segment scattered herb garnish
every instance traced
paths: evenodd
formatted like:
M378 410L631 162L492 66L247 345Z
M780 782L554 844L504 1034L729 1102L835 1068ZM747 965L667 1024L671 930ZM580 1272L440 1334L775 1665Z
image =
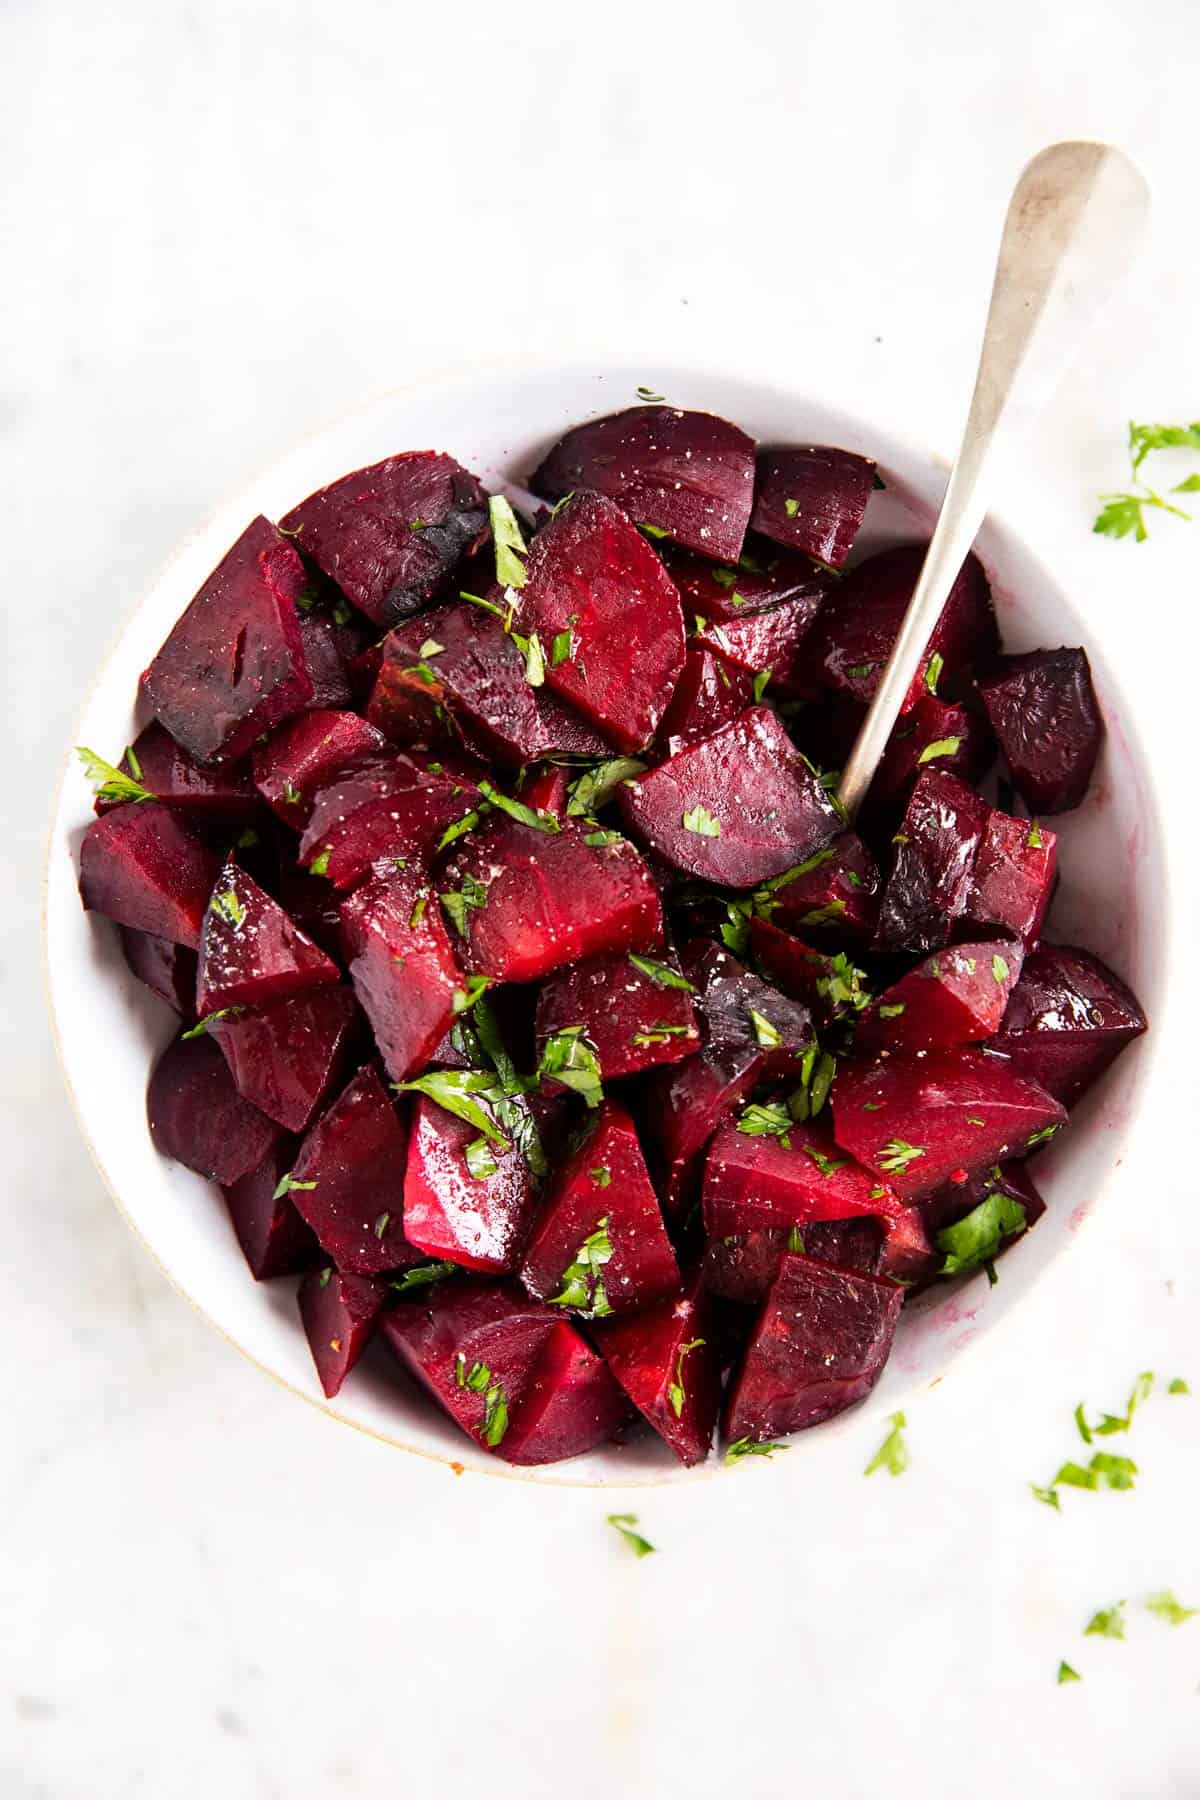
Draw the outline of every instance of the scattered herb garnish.
M426 659L442 654L445 647L432 638L427 638L421 645L418 652L419 658Z
M714 838L721 836L721 824L719 819L699 803L682 815L682 824L685 829L695 834Z
M181 1034L181 1041L188 1041L204 1034L216 1023L225 1018L238 1015L246 1009L241 1006L232 1006L217 1010L207 1015L186 1031Z
M558 834L562 828L557 818L547 811L537 811L525 804L502 793L486 780L480 780L479 790L489 803L522 824L548 834Z
M728 1467L747 1457L769 1457L775 1452L790 1449L790 1445L780 1442L753 1442L747 1435L730 1443L725 1452L724 1460Z
M326 876L331 853L328 847L311 860L308 866L310 873L321 876Z
M636 1556L640 1558L655 1552L656 1547L633 1528L638 1523L638 1516L632 1513L607 1515L607 1523L619 1533Z
M1148 1597L1145 1603L1146 1609L1172 1626L1178 1626L1200 1613L1200 1608L1193 1608L1182 1606L1172 1592L1165 1590Z
M590 817L608 800L621 783L643 773L646 767L645 763L633 758L616 758L599 764L581 774L570 786L567 814L572 817Z
M1149 535L1144 514L1146 508L1160 510L1188 521L1192 515L1167 501L1141 479L1139 471L1147 456L1154 451L1179 448L1200 449L1200 423L1182 426L1155 424L1137 424L1131 421L1129 426L1128 449L1132 491L1100 495L1102 507L1093 524L1095 533L1121 538L1131 535L1140 543ZM1200 476L1193 474L1171 488L1173 493L1192 493L1200 491Z
M904 1014L907 1009L906 1003L895 1003L881 1004L878 1008L878 1017L886 1020L898 1017Z
M1097 1635L1112 1639L1123 1640L1125 1636L1123 1610L1126 1603L1122 1601L1109 1608L1100 1610L1095 1613L1085 1628L1084 1635Z
M611 1315L612 1308L605 1291L601 1270L612 1259L613 1249L608 1232L608 1217L600 1219L595 1230L580 1245L572 1262L563 1270L561 1291L550 1299L549 1304L575 1308L588 1317L599 1318Z
M480 810L472 809L444 830L435 847L435 853L439 853L473 829L481 820Z
M668 1399L677 1419L681 1417L686 1398L686 1391L684 1383L684 1360L691 1351L704 1345L707 1340L698 1337L681 1345L677 1355L675 1380L668 1385Z
M1019 1234L1026 1229L1026 1215L1020 1204L1003 1191L993 1191L960 1220L938 1232L935 1237L935 1246L944 1256L939 1273L950 1277L982 1266L987 1270L989 1283L995 1286L996 1278L993 1261L1003 1241Z
M963 742L961 736L952 736L931 741L920 752L917 759L919 765L926 764L938 757L956 755Z
M409 922L410 929L414 930L418 929L424 916L428 903L429 895L427 890L422 890L417 897L411 912Z
M903 1171L910 1163L925 1155L925 1148L912 1145L902 1140L894 1139L888 1141L879 1157L880 1166L885 1172L892 1173Z
M697 989L683 975L662 962L634 953L629 953L628 960L636 969L660 987L694 993Z
M771 668L755 672L753 679L752 688L753 701L756 705L761 703L773 673Z
M1083 1678L1064 1660L1059 1663L1057 1678L1057 1683L1061 1685L1071 1682L1078 1682Z
M467 988L455 990L452 996L452 1015L459 1015L472 1009L491 985L493 978L488 976L473 974L466 977Z
M467 923L467 910L482 910L487 902L487 889L471 875L467 874L460 890L446 893L439 896L441 903L460 935L465 938L468 934Z
M1000 986L1007 980L1010 972L1008 963L1005 958L998 954L994 954L991 961L991 968L994 979Z
M501 587L522 588L526 579L524 560L527 551L520 527L509 501L503 495L494 495L489 500L489 514L495 552L496 580Z
M551 663L555 668L571 658L573 645L573 632L569 628L554 635L551 645Z
M317 1185L316 1180L308 1181L296 1181L290 1172L282 1177L273 1193L273 1199L277 1200L283 1198L294 1190L313 1190Z
M1190 1386L1184 1378L1172 1378L1167 1390L1169 1395L1190 1395Z
M581 1095L589 1108L599 1107L603 1098L599 1061L595 1049L582 1034L582 1026L566 1027L552 1035L546 1041L538 1072L540 1076L552 1078Z
M106 800L139 802L152 800L156 797L141 784L142 771L131 749L126 749L125 756L135 774L128 774L105 761L92 750L77 746L76 753L82 763L87 779L94 784L97 797Z
M745 1135L758 1136L777 1136L784 1148L790 1148L790 1131L796 1123L787 1108L777 1102L764 1103L750 1103L743 1110L737 1122L737 1130Z
M599 1188L604 1189L611 1185L612 1178L610 1169L605 1164L589 1169L588 1174L592 1180Z
M480 1136L466 1145L464 1152L464 1156L469 1173L475 1180L484 1180L497 1173L499 1166L494 1157L486 1137Z
M781 1047L782 1039L779 1030L761 1012L750 1006L750 1017L753 1027L755 1039L760 1047L769 1049Z
M445 1109L482 1132L498 1149L507 1150L511 1148L510 1142L498 1128L490 1110L501 1092L493 1075L480 1071L437 1070L428 1072L407 1082L393 1084L398 1092L419 1091Z
M226 923L239 930L245 919L245 908L235 889L231 887L211 896L210 910Z
M944 658L940 652L934 652L929 659L924 678L926 688L931 695L936 695L939 682L944 669Z
M459 1265L446 1261L434 1261L405 1270L388 1284L392 1289L401 1294L460 1273Z
M909 1466L909 1451L903 1435L906 1419L903 1411L890 1415L890 1430L864 1471L867 1476L885 1467L893 1478L903 1473Z
M641 384L636 390L636 394L639 400L646 404L656 404L664 402L664 396Z

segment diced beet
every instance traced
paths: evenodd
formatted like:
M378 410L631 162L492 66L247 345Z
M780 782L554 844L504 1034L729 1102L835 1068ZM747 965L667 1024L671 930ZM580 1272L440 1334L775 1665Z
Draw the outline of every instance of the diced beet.
M365 1065L305 1136L291 1171L291 1189L296 1205L315 1233L323 1249L342 1271L370 1274L414 1264L423 1258L406 1240L403 1229L403 1183L408 1134L375 1065Z
M914 784L926 768L948 771L969 785L975 784L989 768L994 756L994 746L987 722L980 714L925 693L898 722L890 738L864 804L864 818L875 829L893 830L911 795Z
M913 1053L994 1038L1020 972L1024 954L1020 945L1006 938L950 946L927 958L879 995L879 999L859 1017L855 1050L868 1055Z
M653 950L662 940L662 910L657 888L636 848L624 839L590 846L585 839L592 834L568 819L558 832L545 832L504 817L463 839L439 882L439 892L453 890L471 896L464 908L466 938L457 945L467 968L505 982L535 980L564 965L598 955Z
M556 1171L526 1250L520 1278L534 1296L593 1318L633 1310L679 1289L679 1272L631 1118L620 1106L605 1101L585 1139Z
M875 480L875 463L850 451L826 446L783 446L760 451L757 458L755 502L751 520L753 529L783 545L787 545L836 568L844 562L857 535Z
M663 1205L672 1218L680 1217L698 1184L703 1149L724 1117L751 1092L761 1073L765 1052L751 1045L707 1047L688 1060L649 1077L640 1089L639 1115L643 1122L645 1142L658 1182Z
M671 757L688 745L729 723L753 703L753 679L748 672L734 667L702 645L693 642L688 648L683 671L661 723L658 741L664 756Z
M207 768L198 763L181 748L156 719L143 730L120 759L119 769L133 778L157 800L196 820L243 820L253 815L258 802L248 769L244 764ZM96 812L101 813L131 802L96 799Z
M732 1118L720 1127L709 1148L704 1176L703 1207L705 1234L710 1238L737 1236L756 1229L801 1229L817 1221L842 1220L859 1215L886 1216L898 1214L901 1205L891 1188L841 1150L828 1129L814 1123L797 1124L782 1136L746 1134Z
M679 592L686 620L736 621L775 608L786 602L800 602L807 606L809 624L828 591L828 583L807 558L790 554L768 543L748 549L736 565L725 565L664 546L664 560Z
M686 1467L703 1462L708 1453L720 1405L721 1369L712 1304L701 1280L694 1275L681 1295L665 1297L631 1317L609 1321L594 1328L596 1341L612 1374L640 1412Z
M555 502L580 489L592 489L616 502L635 524L653 526L682 545L714 558L737 561L753 504L754 443L741 429L713 415L661 405L640 406L575 427L555 445L529 480L535 492Z
M1035 1080L1064 1105L1072 1107L1124 1048L1147 1029L1146 1015L1129 987L1096 957L1080 949L1043 943L1028 956L992 1048L1004 1052L1018 1069Z
M313 690L310 706L314 708L341 710L352 705L354 694L347 661L341 653L339 630L333 618L325 611L302 606L298 607L298 619L305 663Z
M810 647L830 686L866 704L873 696L894 643L925 557L926 545L904 545L878 553L857 566L835 586L812 633ZM996 654L998 637L988 584L980 563L971 555L960 571L901 710L909 711L924 693L937 690L940 675L943 685Z
M343 985L314 989L258 1011L238 1011L213 1019L208 1029L226 1058L240 1094L291 1133L305 1131L343 1073L355 1009L353 997Z
M253 751L254 787L275 813L286 823L301 831L307 825L317 793L340 775L361 762L386 756L388 746L382 734L353 712L313 710L285 724Z
M208 901L221 867L216 854L165 806L150 801L117 807L87 826L80 848L80 896L85 909L100 913L120 924L198 950Z
M921 1197L914 1203L931 1241L939 1231L963 1218L985 1199L989 1193L998 1191L1021 1204L1026 1216L1026 1228L1031 1227L1046 1212L1045 1204L1029 1172L1027 1163L1013 1161L1000 1166L994 1165L964 1181L949 1181L931 1193Z
M343 958L340 917L340 905L345 896L324 878L311 874L284 852L274 885L281 904L295 923L337 961Z
M802 1255L785 1253L756 1325L741 1368L730 1387L724 1430L729 1439L761 1442L820 1423L864 1398L875 1385L887 1360L903 1299L903 1288L888 1280L825 1265Z
M481 1141L480 1129L443 1109L431 1099L418 1094L412 1116L404 1181L405 1236L424 1255L449 1260L481 1272L496 1274L516 1269L537 1201L533 1178L521 1145L509 1137L507 1149L482 1137L479 1166L492 1172L475 1175L466 1155L468 1148Z
M234 1006L261 1007L315 987L340 980L337 966L231 858L217 878L205 917L201 936L197 985L197 1012L202 1016Z
M290 1169L295 1155L295 1141L290 1138L280 1138L260 1163L222 1189L235 1233L251 1272L258 1281L298 1273L310 1267L320 1255L319 1244L286 1191L279 1193L280 1182Z
M418 870L408 869L373 877L347 898L341 909L343 938L355 993L369 1020L386 1069L393 1080L402 1081L426 1066L454 1016L456 994L466 1001L466 991L436 899Z
M1054 888L1057 865L1057 838L1049 828L990 810L976 856L961 929L997 928L1019 940L1028 949L1038 937Z
M340 888L352 887L378 859L389 857L420 863L432 854L447 827L467 815L478 796L476 788L444 768L440 773L397 753L384 762L362 766L340 776L317 793L299 847L300 860Z
M934 1274L939 1259L929 1240L919 1208L915 1205L908 1205L901 1208L898 1214L884 1221L884 1238L877 1273L910 1286L922 1284Z
M584 1454L609 1440L630 1411L624 1396L605 1363L564 1319L546 1341L513 1419L499 1449L506 1461L519 1466L543 1465Z
M568 1027L579 1026L597 1053L601 1080L605 1082L661 1064L682 1061L700 1048L700 1035L691 996L674 960L622 957L601 957L557 972L542 987L536 1012L539 1061L547 1038ZM646 962L652 973L636 966ZM675 975L674 986L666 977Z
M571 773L562 765L546 764L529 773L529 777L519 788L520 799L534 811L551 815L560 820L567 816Z
M346 475L308 497L285 516L281 525L349 600L379 626L385 627L430 603L456 565L483 538L488 525L487 496L479 481L451 457L430 451L407 452Z
M843 831L833 842L775 878L767 894L756 899L756 913L789 931L835 933L839 940L868 941L875 929L879 910L880 877L875 862L865 844L854 832Z
M527 637L536 633L544 653L546 683L624 752L636 752L653 739L683 665L685 646L683 618L676 589L658 556L615 504L596 493L581 493L569 501L533 538L527 560L525 585L516 594L519 628ZM556 662L556 645L568 649Z
M712 944L691 946L684 959L685 970L697 990L696 1003L704 1022L706 1044L711 1048L736 1054L743 1049L762 1051L761 1075L787 1079L796 1076L799 1060L815 1041L811 1017L807 1007L782 993L748 969L728 951Z
M1076 808L1084 798L1103 738L1104 724L1095 693L1086 652L1078 647L1039 651L999 658L976 685L1021 798L1033 813L1058 813Z
M227 1065L216 1045L202 1037L176 1039L163 1054L152 1072L147 1091L147 1113L151 1137L160 1153L223 1185L232 1184L263 1161L280 1135L278 1127L239 1094Z
M759 685L773 697L813 698L819 691L818 672L808 650L808 634L827 594L829 577L815 574L802 594L782 605L728 622L714 620L697 623L695 641L716 652L731 667L758 677L770 677Z
M777 875L834 838L840 820L824 790L770 708L755 707L620 790L620 808L629 825L675 868L718 886L745 888Z
M964 913L968 903L976 857L987 826L990 808L953 775L930 769L921 776L914 789L896 840L896 860L882 897L875 943L882 950L929 951L949 942L955 920Z
M300 1314L325 1397L333 1398L361 1356L374 1331L387 1290L383 1283L369 1277L342 1273L330 1267L311 1269L299 1287L298 1299Z
M818 950L786 932L768 920L755 916L750 920L750 944L755 961L773 983L785 993L806 1005L815 1018L827 1025L860 1009L855 1003L856 997L865 997L860 977L863 973L852 966L843 952L836 955Z
M1036 1082L1018 1072L1003 1058L962 1049L935 1052L909 1059L892 1057L867 1065L842 1064L832 1090L834 1129L836 1141L907 1200L934 1191L958 1169L970 1175L1011 1155L1019 1155L1066 1120L1065 1109Z
M707 1240L703 1264L704 1283L710 1292L743 1304L758 1305L777 1275L783 1254L790 1250L829 1265L869 1274L880 1274L884 1240L884 1226L897 1222L865 1216L843 1220L811 1223L803 1228L755 1230L741 1236Z
M188 753L202 762L229 762L244 756L258 737L312 702L313 686L306 666L296 607L306 581L303 565L293 546L261 515L248 527L191 601L142 677L142 686L160 723Z
M197 957L194 952L166 939L125 926L117 926L125 959L133 974L187 1021L194 1017L195 1007Z

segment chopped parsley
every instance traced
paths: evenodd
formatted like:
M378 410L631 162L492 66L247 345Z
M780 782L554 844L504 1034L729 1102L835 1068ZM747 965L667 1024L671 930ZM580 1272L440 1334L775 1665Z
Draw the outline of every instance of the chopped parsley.
M906 1003L900 1002L881 1004L878 1008L878 1017L886 1020L898 1017L904 1014L907 1010Z
M301 790L291 783L285 783L282 794L282 799L285 804L294 806L300 804L302 800Z
M554 635L551 645L551 665L555 667L570 659L573 647L573 631L569 628Z
M638 1516L631 1513L607 1515L607 1523L616 1530L639 1559L655 1552L656 1547L634 1529L638 1521Z
M887 1173L902 1172L909 1164L925 1155L925 1148L909 1144L903 1140L894 1139L887 1142L879 1156L880 1167Z
M787 1252L802 1255L806 1253L802 1234L799 1228L793 1225L789 1228L784 1246Z
M611 1315L612 1308L607 1296L601 1271L612 1258L613 1250L606 1216L599 1220L596 1228L579 1247L572 1262L565 1268L561 1276L562 1286L559 1293L550 1298L549 1304L576 1309L588 1317L599 1318Z
M777 1028L761 1013L752 1006L749 1010L755 1038L760 1047L771 1049L780 1047L782 1043L781 1035Z
M994 954L991 961L991 968L993 977L997 984L1001 985L1008 979L1010 971L1008 961L998 954Z
M1145 1603L1146 1609L1172 1626L1178 1626L1200 1613L1200 1608L1193 1608L1182 1606L1172 1592L1165 1590L1148 1597Z
M1058 1666L1057 1681L1059 1685L1080 1681L1082 1678L1075 1669L1063 1659Z
M724 1461L728 1467L747 1457L770 1457L775 1451L784 1451L792 1447L786 1443L769 1441L759 1442L753 1441L746 1435L729 1444L725 1452Z
M1188 1383L1184 1378L1172 1378L1167 1390L1169 1395L1190 1395L1190 1388Z
M746 1135L757 1136L776 1136L784 1148L790 1148L790 1131L796 1123L787 1108L777 1102L764 1103L750 1103L743 1110L737 1124L738 1131Z
M230 887L213 895L210 902L210 910L220 919L235 929L240 929L245 920L246 910L235 888Z
M664 402L664 396L643 385L639 385L636 390L637 398L645 404L658 404Z
M467 1144L463 1153L469 1173L475 1180L484 1180L497 1173L499 1166L492 1153L486 1137L480 1136Z
M474 974L468 976L466 989L456 989L452 996L452 1014L456 1016L472 1009L492 984L493 978L488 976Z
M803 1153L813 1161L822 1175L826 1177L831 1177L840 1169L849 1166L848 1159L832 1159L825 1153L810 1144L802 1145Z
M388 1284L395 1291L402 1294L459 1273L459 1265L446 1261L434 1261L405 1270Z
M674 1036L692 1035L692 1026L657 1021L650 1027L632 1034L632 1043L636 1046L645 1047L667 1042Z
M420 1092L457 1117L472 1125L500 1150L506 1151L511 1148L510 1142L498 1128L491 1110L503 1095L493 1074L481 1071L438 1070L429 1072L406 1082L393 1084L398 1092Z
M934 652L927 665L924 679L926 688L931 695L936 695L939 682L944 670L944 659L940 652Z
M756 705L761 703L773 673L772 668L755 672L753 679L752 687L753 701Z
M331 849L327 847L311 860L308 866L310 873L321 876L326 876L330 859Z
M468 874L464 878L461 888L439 896L442 906L454 924L460 936L465 938L468 934L467 914L469 910L482 910L487 902L487 889L473 877Z
M584 835L583 842L586 846L596 848L605 848L623 841L622 834L613 830L605 830L601 829Z
M1035 1132L1026 1140L1027 1148L1031 1148L1048 1141L1061 1129L1057 1122L1046 1126Z
M391 1219L391 1213L386 1211L378 1216L374 1223L374 1234L380 1241L385 1236Z
M721 835L721 824L719 819L698 802L692 809L684 813L681 821L684 829L697 835L716 838Z
M489 514L495 552L496 580L501 587L522 588L525 584L526 576L524 560L527 551L520 527L509 501L501 494L489 498Z
M435 854L439 853L472 830L481 820L480 810L472 809L444 830L435 847Z
M923 765L938 757L955 755L961 747L963 739L959 736L952 736L932 741L921 750L917 759L918 765Z
M1038 823L1034 820L1027 835L1026 842L1027 847L1034 848L1042 848L1044 844L1044 839Z
M611 1185L612 1178L610 1169L605 1164L589 1169L588 1174L592 1180L599 1188L604 1189Z
M850 666L846 672L849 678L857 680L866 679L879 665L875 662L866 662Z
M691 993L696 991L695 986L680 973L661 962L635 953L629 953L628 960L635 969L647 977L659 987L684 991Z
M589 817L607 802L621 783L645 772L645 763L633 758L616 758L599 764L581 774L570 786L567 814L572 817Z
M424 916L428 903L429 895L427 890L422 890L417 897L411 912L409 922L410 929L414 930L418 929Z
M1026 1229L1026 1215L1020 1204L1002 1191L993 1191L960 1220L938 1232L933 1242L944 1258L939 1274L950 1276L983 1267L987 1270L989 1283L994 1285L996 1280L993 1261L1003 1241L1018 1235Z
M558 834L562 828L557 818L547 811L537 811L525 804L502 793L486 780L480 780L479 790L490 804L522 824L547 834Z
M866 988L867 977L864 971L853 964L844 952L840 952L827 960L826 972L818 977L815 984L817 994L826 1002L834 1019L849 1010L859 1012L865 1010L872 998Z
M1129 425L1128 450L1132 491L1100 495L1102 507L1093 524L1093 532L1117 538L1133 535L1136 542L1144 541L1148 534L1144 513L1145 508L1161 510L1188 521L1192 515L1167 501L1141 478L1139 471L1147 456L1153 451L1182 448L1200 449L1200 423L1178 426L1155 424L1137 424L1131 421ZM1200 477L1192 474L1169 490L1176 493L1200 492Z
M317 1185L317 1180L306 1181L293 1179L293 1175L289 1172L282 1177L273 1193L273 1199L278 1200L296 1190L313 1190Z
M1097 1635L1116 1640L1124 1640L1125 1634L1123 1610L1126 1601L1120 1601L1110 1608L1102 1609L1095 1613L1085 1628L1084 1635Z
M864 1471L867 1476L884 1467L892 1477L902 1474L909 1466L909 1451L903 1435L906 1419L903 1411L890 1415L890 1430Z
M668 1399L677 1419L681 1417L686 1398L686 1391L684 1383L684 1360L691 1351L704 1345L707 1340L698 1337L681 1345L677 1355L675 1380L668 1385Z
M427 659L442 654L445 647L432 638L428 638L420 646L418 654L421 659Z
M789 518L795 518L800 509L800 500L790 497L785 497L784 502L785 515Z
M423 660L408 666L402 671L406 675L415 675L423 685L432 687L438 684L438 678L428 663Z
M598 1108L603 1098L599 1060L595 1049L582 1034L583 1026L571 1026L556 1032L547 1039L539 1067L539 1076L552 1078L581 1095L589 1108Z
M76 751L88 780L94 784L97 797L105 800L141 802L155 799L154 795L141 784L142 771L132 750L127 748L124 756L134 774L128 774L103 760L92 750L77 745Z

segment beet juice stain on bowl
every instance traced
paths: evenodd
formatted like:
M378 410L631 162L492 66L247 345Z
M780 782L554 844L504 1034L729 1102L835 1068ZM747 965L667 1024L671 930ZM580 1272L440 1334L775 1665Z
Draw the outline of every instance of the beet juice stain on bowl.
M569 430L529 477L546 505L522 521L450 455L407 451L343 476L271 522L256 517L167 634L142 680L155 719L106 775L78 857L84 905L116 922L128 968L182 1018L149 1083L149 1126L159 1150L222 1186L236 1237L256 1278L301 1277L299 1314L325 1394L368 1383L375 1415L419 1416L424 1393L488 1456L531 1467L616 1445L609 1458L703 1462L716 1432L757 1443L829 1419L869 1393L884 1369L903 1306L946 1277L992 1266L1046 1211L1027 1165L1146 1021L1125 982L1086 951L1042 935L1060 864L1057 827L1084 796L1103 738L1086 652L1054 645L1003 656L985 570L972 557L950 598L854 833L831 800L831 778L870 700L920 565L920 546L865 553L859 533L877 480L871 459L847 449L755 440L713 414L645 404ZM997 766L1018 798L1000 808L981 791Z

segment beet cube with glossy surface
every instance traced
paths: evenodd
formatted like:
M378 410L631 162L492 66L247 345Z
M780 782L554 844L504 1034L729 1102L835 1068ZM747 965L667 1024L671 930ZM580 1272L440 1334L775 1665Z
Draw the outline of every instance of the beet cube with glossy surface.
M750 523L756 532L837 568L846 560L858 532L875 480L874 462L853 452L829 446L782 446L759 451L757 459L755 501Z
M1146 1016L1133 993L1098 957L1078 948L1042 943L1028 956L993 1046L1065 1105L1072 1107L1126 1047L1147 1029Z
M1085 795L1103 738L1104 727L1085 650L1064 647L1055 651L1041 650L997 659L976 685L1018 791L1031 812L1038 814L1065 812L1079 806Z
M289 1132L305 1131L345 1070L355 1009L353 997L344 985L315 988L258 1011L239 1010L211 1019L207 1029L225 1057L240 1094Z
M660 1064L680 1061L698 1051L701 1041L690 984L672 960L633 955L597 958L553 973L540 990L537 1008L537 1034L539 1058L548 1038L565 1029L579 1027L596 1052L602 1082L637 1073Z
M289 1192L328 1256L343 1270L365 1275L410 1265L423 1259L406 1241L403 1230L403 1187L408 1131L376 1066L367 1064L358 1072L303 1139L290 1175Z
M949 946L928 957L880 994L878 1000L860 1016L855 1040L856 1051L869 1055L914 1053L992 1038L998 1030L1021 969L1024 953L1019 943L1005 938Z
M203 1036L177 1039L165 1050L152 1072L147 1089L147 1115L151 1137L160 1153L225 1186L234 1183L262 1162L281 1135L278 1126L239 1094L229 1069L217 1046Z
M260 1163L222 1189L233 1227L250 1270L257 1280L266 1280L300 1272L310 1267L321 1254L317 1240L296 1208L289 1194L279 1188L294 1160L296 1147L292 1138L279 1138Z
M467 1000L465 981L456 962L435 895L420 870L395 870L372 877L347 898L341 906L342 936L355 995L367 1016L386 1069L393 1080L402 1081L426 1066L455 1015Z
M168 808L156 802L141 802L114 808L87 826L80 848L80 897L85 910L95 911L125 926L197 951L210 895L220 869L220 860L212 850Z
M721 1369L713 1309L703 1282L694 1275L680 1294L665 1297L626 1318L612 1319L592 1328L608 1368L635 1406L684 1466L695 1466L707 1457L719 1410Z
M333 1399L364 1351L374 1331L387 1291L385 1283L370 1277L343 1273L328 1266L310 1269L298 1291L299 1311L325 1397Z
M197 1012L202 1016L231 1007L263 1007L317 986L338 982L340 973L336 965L234 861L228 861L217 878L205 916L200 946L197 985Z
M498 1274L517 1267L536 1204L536 1184L521 1142L498 1126L492 1137L422 1094L417 1094L413 1108L404 1176L404 1226L406 1238L425 1255L452 1261L470 1269Z

